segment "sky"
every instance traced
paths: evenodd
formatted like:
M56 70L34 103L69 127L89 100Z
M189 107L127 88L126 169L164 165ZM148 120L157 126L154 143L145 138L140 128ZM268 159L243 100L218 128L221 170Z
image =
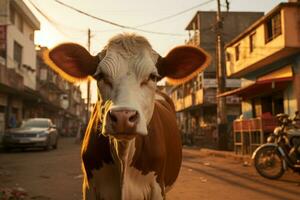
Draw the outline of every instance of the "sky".
M87 47L87 41L88 29L91 29L91 54L95 55L103 48L108 40L113 36L119 33L126 32L134 32L145 36L149 41L154 49L163 56L167 54L169 50L178 45L182 45L187 38L188 40L188 34L185 28L194 16L198 10L209 11L215 11L217 7L217 0L135 0L58 0L64 3L90 14L103 19L126 26L135 27L188 10L188 11L171 18L159 22L144 26L138 28L148 31L167 33L171 33L173 35L164 35L124 29L90 18L61 5L54 0L24 0L24 1L40 21L41 25L40 31L37 31L35 37L35 43L44 46L51 48L62 42L75 42ZM230 4L230 11L256 11L267 12L280 3L286 1L280 0L229 0ZM92 102L96 101L96 87L94 82L92 88ZM82 92L84 99L86 96L85 84L81 84ZM221 0L222 11L226 11L225 0ZM45 14L41 15L32 5L31 2Z

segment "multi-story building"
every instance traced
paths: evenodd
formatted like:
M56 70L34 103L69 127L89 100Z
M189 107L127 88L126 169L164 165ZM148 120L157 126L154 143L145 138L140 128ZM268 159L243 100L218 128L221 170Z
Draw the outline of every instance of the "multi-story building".
M5 129L18 126L24 119L31 117L47 117L52 118L61 132L69 135L75 133L75 129L78 130L79 122L85 122L83 113L85 113L85 104L81 96L81 92L78 86L67 82L60 77L44 64L40 54L36 49L34 42L34 31L39 30L41 24L22 0L0 0L0 144Z
M186 44L203 48L206 51L212 56L212 63L207 67L203 73L199 73L195 78L183 84L174 87L171 93L172 98L175 103L180 128L184 134L184 142L187 136L194 143L206 146L215 147L218 141L218 136L216 131L217 119L216 88L217 88L216 75L215 53L216 51L216 34L214 30L214 27L216 23L216 12L210 11L198 11L186 28L189 33L189 38L186 42ZM225 43L228 42L256 20L264 14L260 12L222 12L223 20L223 38ZM227 111L228 121L231 121L237 117L240 113L240 103L239 98L234 96L226 98L227 106ZM229 89L240 87L240 80L236 79L226 79L226 88ZM223 57L223 62L225 65L225 61Z
M221 94L223 96L238 95L242 97L242 117L234 122L235 148L236 152L245 154L253 152L257 146L265 142L266 137L273 129L276 125L275 115L279 113L285 113L293 116L295 111L300 109L300 22L300 2L293 2L281 3L246 29L226 45L226 54L227 60L226 64L227 70L227 76L235 78L242 78L241 87L237 89Z
M84 101L81 97L81 92L80 87L76 85L65 80L44 62L43 53L49 50L45 47L37 47L37 88L42 99L37 103L37 111L38 112L34 113L40 117L46 117L51 118L56 125L61 135L69 136L76 134L77 131L80 125L84 125L87 120L85 119L86 107Z
M24 112L29 112L24 108L23 103L24 99L31 101L36 101L35 91L36 89L36 57L34 41L34 31L40 29L40 23L25 4L20 0L0 0L0 82L1 86L0 91L0 132L2 133L5 128L16 125L16 123L20 123L23 118Z

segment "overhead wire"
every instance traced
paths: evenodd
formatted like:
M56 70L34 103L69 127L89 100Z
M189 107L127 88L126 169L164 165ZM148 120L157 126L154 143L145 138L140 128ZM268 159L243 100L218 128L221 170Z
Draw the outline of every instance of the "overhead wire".
M57 22L49 17L49 16L44 13L41 9L37 7L38 6L31 1L32 0L27 0L34 8L37 12L45 18L50 24L54 26L54 28L58 31L63 35L66 37L71 38L71 36L62 30L61 27L62 25ZM83 31L81 28L80 30L76 28L72 27L70 27L68 28L75 29L80 32L84 32ZM65 24L64 26L64 30L66 28Z
M182 11L169 16L164 17L153 21L138 25L133 27L120 24L104 19L94 16L76 8L67 4L63 3L64 2L57 0L53 0L57 3L82 14L97 20L99 20L105 23L107 23L111 25L116 26L122 29L129 29L148 33L164 35L179 36L186 36L182 34L169 33L153 31L149 30L139 29L139 27L145 26L161 22L167 20L185 13L189 11L214 1L215 0L209 0L202 3L189 8ZM69 37L66 33L59 28L59 27L63 26L57 22L53 20L43 12L30 0L28 0L31 5L47 20L53 25L54 25L57 30L64 35L68 37ZM96 32L107 32L121 30L119 29L107 29L109 30L95 31ZM86 32L83 30L79 30L81 32ZM72 29L76 29L78 31L78 29L72 27ZM65 27L67 26L63 25L65 29Z
M161 35L178 36L186 36L182 34L171 33L161 32L146 30L133 27L113 22L109 20L104 19L90 14L81 10L78 9L74 7L64 3L58 0L53 0L57 3L72 10L89 17L102 22L115 26L125 29L133 30L142 32L156 34Z
M149 22L135 26L136 28L145 26L157 23L170 19L174 17L176 17L190 11L194 9L205 5L214 1L216 0L209 0L207 1L206 1L202 3L198 4L194 6L179 12L162 18Z

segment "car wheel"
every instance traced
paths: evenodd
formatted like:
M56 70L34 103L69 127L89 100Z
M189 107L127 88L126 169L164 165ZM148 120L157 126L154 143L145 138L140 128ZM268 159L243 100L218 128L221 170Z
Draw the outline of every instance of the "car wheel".
M47 144L44 148L45 152L46 151L50 150L51 146L49 137L47 140Z

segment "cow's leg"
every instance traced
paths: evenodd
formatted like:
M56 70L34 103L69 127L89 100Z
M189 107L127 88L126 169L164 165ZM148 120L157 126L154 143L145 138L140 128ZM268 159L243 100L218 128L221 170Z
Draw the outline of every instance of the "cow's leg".
M84 178L83 185L83 200L97 200L96 194L96 190L95 192L94 187L91 187L86 179L87 178Z

